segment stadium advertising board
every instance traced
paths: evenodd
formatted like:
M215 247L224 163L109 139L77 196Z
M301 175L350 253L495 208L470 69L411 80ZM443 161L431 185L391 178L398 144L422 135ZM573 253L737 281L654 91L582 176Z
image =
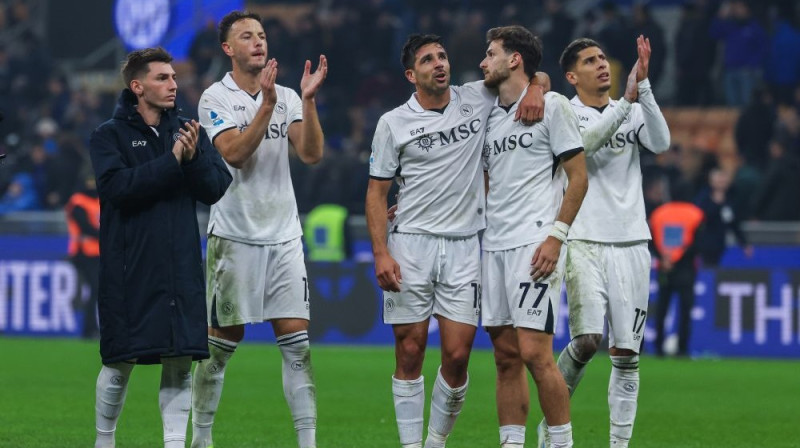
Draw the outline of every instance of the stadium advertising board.
M800 357L800 267L794 265L794 260L800 260L800 248L759 248L761 256L742 267L700 271L695 287L696 301L692 314L693 330L689 349L696 356ZM1 236L0 241L0 329L0 334L27 336L79 336L84 313L73 308L86 292L81 286L75 268L65 259L66 237ZM342 263L308 263L309 285L312 302L311 336L315 342L338 344L393 344L391 328L382 323L382 301L371 263L346 262ZM562 305L557 321L556 345L559 350L568 341L566 296L562 291ZM272 332L268 325L258 325L248 330L248 341L273 341ZM652 352L654 335L653 313L649 313L645 338L645 352ZM491 348L486 332L480 330L475 345L481 348ZM674 305L667 317L667 328L674 333L675 311ZM434 321L430 330L432 344L438 344L438 332ZM658 287L653 281L651 291L651 311Z

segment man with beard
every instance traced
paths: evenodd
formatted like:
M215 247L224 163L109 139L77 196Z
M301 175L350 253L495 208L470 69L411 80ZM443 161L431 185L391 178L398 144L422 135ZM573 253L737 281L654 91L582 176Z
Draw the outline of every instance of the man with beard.
M554 92L547 92L543 121L528 128L513 121L519 99L524 95L542 57L541 43L531 32L519 25L489 29L486 40L489 46L481 66L485 76L484 86L498 89L498 97L490 116L483 153L484 169L487 176L487 227L483 237L482 275L483 283L482 321L493 343L498 376L497 395L501 447L521 447L524 443L528 396L526 366L537 386L539 401L555 448L572 447L568 390L553 358L552 348L563 277L567 234L587 190L587 177L583 144L577 120L566 97ZM554 164L561 162L569 181L561 204L557 185L553 181Z
M401 445L406 448L422 448L424 398L424 380L421 374L431 315L437 319L441 336L441 363L432 393L430 418L425 448L443 448L463 405L468 385L467 367L480 313L480 251L477 233L484 228L484 195L481 177L481 152L487 119L497 95L479 81L461 86L451 86L449 56L437 35L410 35L401 53L406 79L415 86L415 92L407 102L382 116L375 131L370 162L370 177L366 201L366 215L375 257L375 272L379 286L384 290L384 322L393 326L396 362L392 385L396 417ZM400 184L397 214L392 223L387 243L387 194L395 176ZM541 115L541 89L535 86L528 95L538 95L537 107L531 108L531 115Z
M228 193L210 210L207 264L208 344L211 359L197 364L193 386L193 448L207 448L213 445L211 430L221 394L226 365L244 336L244 324L270 321L283 359L282 376L284 393L292 415L300 448L316 447L316 407L308 338L309 310L308 283L301 240L302 232L289 170L289 145L293 145L302 162L316 164L323 155L323 135L314 100L327 74L327 59L321 54L316 70L311 73L311 61L306 61L299 96L291 89L275 84L278 64L274 59L267 60L267 41L260 17L252 13L234 11L224 16L219 25L219 38L223 51L231 60L233 70L203 93L199 107L200 121L234 177Z

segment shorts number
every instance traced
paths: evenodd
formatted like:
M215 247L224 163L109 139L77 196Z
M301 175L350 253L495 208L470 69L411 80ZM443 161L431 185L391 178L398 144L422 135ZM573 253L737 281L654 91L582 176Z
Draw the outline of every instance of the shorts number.
M538 289L539 293L532 307L533 309L538 307L548 288L548 284L536 282L532 285L534 285L534 289ZM521 282L519 287L523 290L521 299L519 303L519 308L522 308L526 297L529 291L531 286L531 282Z
M303 301L308 303L309 299L308 281L306 277L302 277L302 278L304 285L304 296Z
M635 312L636 313L633 326L633 332L638 334L641 330L646 320L647 311L637 308L636 307Z
M473 304L473 308L478 309L481 303L481 298L482 294L481 285L473 282L471 285L473 289L474 297Z

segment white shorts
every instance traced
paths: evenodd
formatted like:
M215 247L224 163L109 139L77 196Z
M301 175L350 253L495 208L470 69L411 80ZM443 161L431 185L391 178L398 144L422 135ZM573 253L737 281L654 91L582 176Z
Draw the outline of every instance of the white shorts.
M556 318L559 312L560 296L566 260L566 244L562 246L556 269L550 276L535 283L530 277L531 263L534 253L541 243L534 243L513 249L501 251L484 251L482 261L482 276L484 291L481 310L482 314L482 326L493 327L510 325L538 330L554 335Z
M438 315L454 321L477 326L480 313L480 249L477 235L461 238L452 238L421 234L390 233L388 240L388 248L391 255L399 265L402 278L401 292L384 292L384 322L388 324L402 324L426 321L432 315Z
M216 328L249 323L257 323L280 318L297 318L309 320L310 315L309 290L301 238L282 243L271 245L252 245L209 235L207 247L207 300L209 325Z
M572 338L585 334L603 334L604 318L607 317L609 329L609 346L639 352L644 331L649 297L650 267L651 260L646 241L624 244L613 244L574 240L569 242L567 254L566 274L567 296L569 308L569 320L570 334Z

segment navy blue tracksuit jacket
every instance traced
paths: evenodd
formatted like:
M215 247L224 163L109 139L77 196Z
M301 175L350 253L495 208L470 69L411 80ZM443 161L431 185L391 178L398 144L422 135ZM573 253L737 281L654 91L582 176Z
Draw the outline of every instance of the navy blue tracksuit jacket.
M128 88L121 93L112 119L100 125L91 135L90 152L101 203L100 243L101 261L98 302L101 339L100 348L103 363L107 364L136 358L139 364L158 363L161 356L191 356L195 359L207 358L207 317L200 237L196 215L196 200L210 205L221 198L233 178L201 126L195 158L186 163L179 163L171 151L179 130L188 120L179 116L176 109L163 111L156 133L147 125L136 109L137 99Z

